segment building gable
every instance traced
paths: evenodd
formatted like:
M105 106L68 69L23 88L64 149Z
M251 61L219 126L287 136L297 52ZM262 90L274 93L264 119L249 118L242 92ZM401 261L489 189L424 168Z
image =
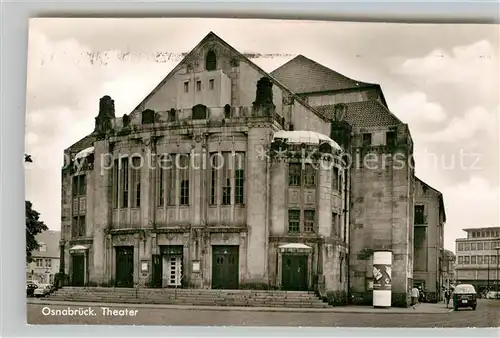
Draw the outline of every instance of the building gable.
M218 76L225 85L225 89L220 89L222 92L230 90L230 77L234 75L233 72L239 72L238 68L242 63L248 66L261 77L265 77L269 78L274 86L284 93L288 97L292 97L302 106L325 121L326 117L312 107L308 105L305 101L268 73L263 70L241 53L237 51L214 33L210 32L207 36L190 51L185 57L141 102L134 110L133 113L139 113L146 109L150 109L158 111L162 110L177 109L179 104L177 101L178 96L173 94L183 89L179 87L179 81L170 81L177 77L183 79L187 82L192 74L192 70L201 71L213 66L207 64L207 59L208 53L213 53L215 57L215 64L214 69L210 68L209 72L213 72L214 76ZM222 98L213 104L220 106L232 103L227 101L232 99L230 93L220 93ZM246 86L244 95L251 95L255 98L255 83L252 83L254 91L250 94ZM276 106L280 106L283 98L279 97L275 101ZM240 76L239 81L244 82L248 80ZM192 80L198 82L197 78Z

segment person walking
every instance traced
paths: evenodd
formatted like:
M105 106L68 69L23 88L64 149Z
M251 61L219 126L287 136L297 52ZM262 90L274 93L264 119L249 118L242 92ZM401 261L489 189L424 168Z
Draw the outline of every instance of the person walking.
M447 308L448 308L451 296L451 292L450 289L446 289L445 294L446 309Z
M411 292L412 300L412 304L414 310L417 303L418 303L419 297L419 292L418 288L414 287L415 288L412 288Z

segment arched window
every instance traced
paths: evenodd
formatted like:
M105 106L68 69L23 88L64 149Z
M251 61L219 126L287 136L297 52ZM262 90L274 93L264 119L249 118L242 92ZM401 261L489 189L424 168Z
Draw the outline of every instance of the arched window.
M213 50L209 50L206 56L206 60L205 67L207 71L212 71L216 69L217 63L217 57L214 51Z

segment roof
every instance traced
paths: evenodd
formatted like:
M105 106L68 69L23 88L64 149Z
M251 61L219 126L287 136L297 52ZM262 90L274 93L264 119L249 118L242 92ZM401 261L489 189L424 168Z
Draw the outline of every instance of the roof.
M94 153L94 146L86 148L75 155L75 159L84 158L93 153Z
M39 244L46 244L46 252L40 252L39 250L35 250L31 253L33 258L60 258L59 251L60 231L46 230L36 236L36 239Z
M470 231L487 230L500 230L500 227L498 226L492 226L490 227L486 227L472 228L468 228L462 230L464 231Z
M367 101L345 103L347 110L344 119L354 127L359 128L386 126L391 126L403 124L404 123L393 114L382 104L379 101L371 100ZM314 107L334 121L335 105L325 105L321 106Z
M366 83L352 79L345 76L302 55L299 55L270 73L272 76L281 82L294 92L302 94L308 93L328 91L333 91L373 86L376 84Z
M83 149L91 147L94 143L97 137L93 134L89 134L78 141L76 142L68 148L66 149L71 152L78 151L79 151Z
M414 178L423 185L432 190L436 193L438 194L439 202L439 206L441 210L443 213L444 218L443 221L446 222L446 214L444 204L444 200L443 195L441 192L434 188L429 185L417 177Z
M273 138L278 138L287 139L287 142L291 143L295 143L302 144L300 143L316 144L320 144L321 141L328 142L334 149L341 150L341 147L333 140L329 137L325 135L313 131L298 130L294 131L278 131L274 133Z
M139 110L144 103L152 96L172 77L179 71L184 62L190 58L194 53L197 50L205 43L213 39L218 41L226 48L241 58L256 70L270 79L273 84L289 92L294 99L298 101L301 105L310 110L310 111L326 121L327 117L313 107L306 103L303 98L297 95L297 93L272 75L273 74L268 73L254 63L246 56L238 51L214 33L210 32L184 57L184 59L175 66L165 78L161 80L159 84L139 103L133 111Z

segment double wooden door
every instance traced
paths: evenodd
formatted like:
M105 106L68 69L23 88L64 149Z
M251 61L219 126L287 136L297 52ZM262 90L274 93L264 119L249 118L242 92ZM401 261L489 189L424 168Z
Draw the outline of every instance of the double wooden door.
M212 246L212 289L238 289L239 283L239 246Z
M74 286L84 286L85 280L85 257L82 253L78 255L72 255L72 275L71 284Z
M308 290L308 283L307 262L308 260L307 255L282 255L282 289L292 291L304 291Z
M134 246L124 246L122 247L116 247L116 264L115 283L116 287L133 287L134 281Z

